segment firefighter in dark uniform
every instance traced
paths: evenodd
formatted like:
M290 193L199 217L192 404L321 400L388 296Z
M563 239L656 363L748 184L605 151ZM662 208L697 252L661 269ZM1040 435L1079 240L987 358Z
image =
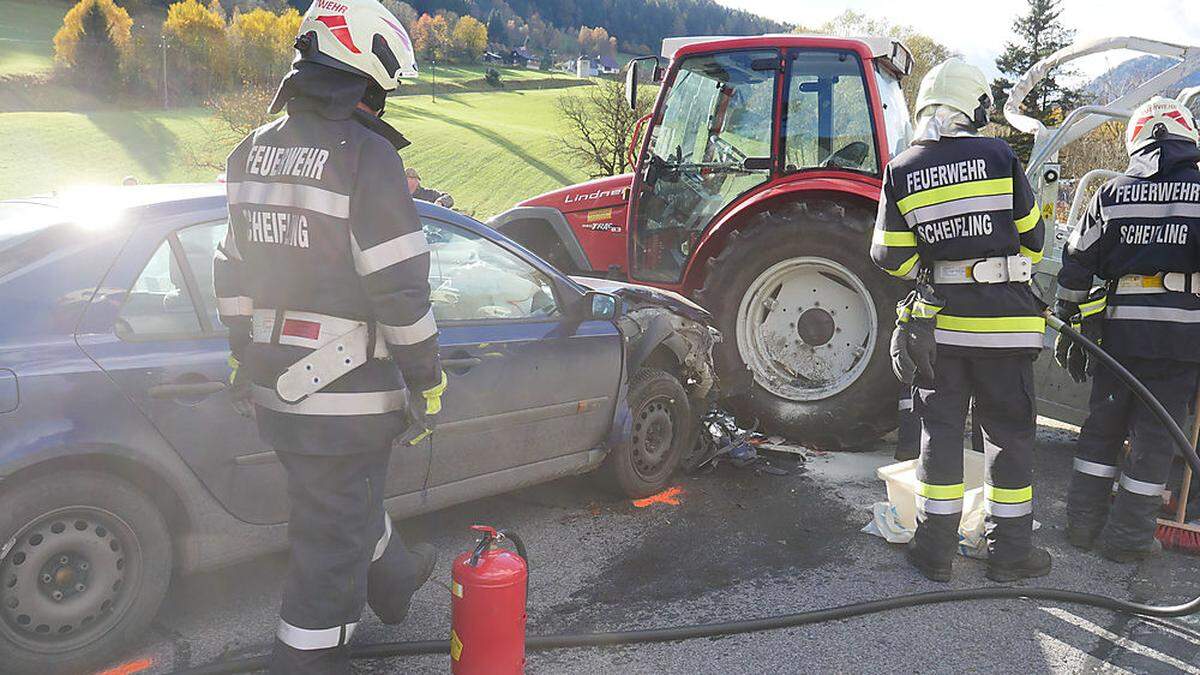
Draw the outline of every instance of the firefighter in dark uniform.
M1032 364L1042 344L1045 321L1030 285L1032 266L1042 258L1044 228L1034 194L1011 147L999 139L980 137L976 132L986 123L991 91L982 72L956 58L936 66L922 82L917 101L917 123L914 144L891 160L886 169L871 253L876 263L892 275L917 281L916 288L901 305L892 344L893 364L901 380L914 385L913 407L921 422L921 446L918 475L918 527L906 556L923 575L938 582L950 580L964 495L963 468L964 425L969 405L980 426L986 455L985 498L989 578L1002 582L1043 575L1050 571L1050 554L1032 545L1032 453L1036 427Z
M367 602L385 624L405 619L411 596L431 574L436 555L427 544L408 550L393 529L383 506L391 448L420 453L433 423L446 382L438 357L438 330L431 312L427 244L412 200L397 150L408 143L381 118L386 92L396 88L398 77L416 75L410 41L400 23L375 0L316 0L305 15L295 46L300 53L278 90L270 111L288 110L285 116L254 131L230 155L227 166L229 231L214 264L220 317L229 330L235 368L235 389L249 394L262 438L273 446L288 475L290 557L271 668L272 673L349 673L348 644Z
M1176 101L1157 97L1136 109L1126 130L1126 147L1131 159L1125 175L1111 179L1098 191L1065 246L1055 312L1062 320L1080 323L1085 333L1102 340L1103 347L1144 383L1181 425L1195 394L1200 366L1200 180L1198 136L1192 113ZM1174 453L1171 438L1161 424L1107 368L1095 368L1089 415L1078 439L1068 500L1068 539L1080 549L1098 544L1102 555L1121 562L1138 560L1162 551L1153 535ZM1055 356L1077 381L1084 381L1089 371L1086 352L1059 339ZM1132 452L1122 461L1121 450L1128 437ZM1113 481L1118 483L1117 497L1109 508ZM1092 290L1093 277L1099 277L1105 285Z

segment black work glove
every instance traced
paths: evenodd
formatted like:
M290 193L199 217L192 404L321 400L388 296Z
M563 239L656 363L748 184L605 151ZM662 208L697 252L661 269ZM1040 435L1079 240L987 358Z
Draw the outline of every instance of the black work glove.
M893 369L898 379L906 384L923 383L928 386L934 382L934 365L936 358L936 343L935 338L936 316L945 304L934 295L930 287L923 285L897 305L898 318L890 346Z
M1055 306L1055 315L1069 324L1086 338L1097 344L1101 343L1106 305L1107 291L1104 287L1099 286L1092 289L1084 303L1072 303L1060 300ZM1094 365L1084 347L1069 340L1060 333L1055 341L1055 357L1057 364L1064 368L1076 383L1085 382L1094 369ZM1073 307L1075 311L1069 314Z
M447 376L441 371L439 383L422 391L421 399L413 401L410 396L409 404L406 408L406 429L398 438L393 441L393 448L418 445L434 432L437 422L437 417L441 410L441 398L447 386Z

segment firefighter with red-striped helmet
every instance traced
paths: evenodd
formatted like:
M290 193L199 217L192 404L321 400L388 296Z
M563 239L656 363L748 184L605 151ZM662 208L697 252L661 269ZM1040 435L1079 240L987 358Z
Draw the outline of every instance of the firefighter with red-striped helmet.
M401 23L375 0L315 0L305 15L296 42L298 57L281 83L270 110L287 114L256 130L231 153L226 169L230 228L213 267L220 315L227 328L235 365L235 391L248 392L262 437L273 446L288 476L290 560L271 665L274 673L349 673L348 645L367 603L385 624L404 620L411 596L429 577L436 557L430 545L407 548L393 530L383 505L392 446L427 443L446 383L438 358L438 331L430 301L428 248L413 201L405 188L405 170L397 151L408 142L381 118L387 93L398 86L398 78L417 74L411 44Z
M1055 313L1065 321L1074 321L1143 382L1181 424L1185 418L1200 376L1200 187L1198 132L1191 111L1175 100L1157 97L1136 108L1127 126L1126 147L1130 160L1126 173L1107 182L1096 194L1066 244L1059 276ZM1111 372L1094 368L1090 413L1080 432L1068 496L1068 540L1079 548L1098 547L1102 555L1121 562L1143 559L1162 550L1153 536L1174 453L1169 433ZM1087 379L1090 370L1086 353L1059 340L1055 357L1079 382ZM1122 460L1121 450L1128 437L1131 452ZM1093 288L1093 277L1099 277L1105 284ZM1117 484L1117 497L1110 501L1114 480Z

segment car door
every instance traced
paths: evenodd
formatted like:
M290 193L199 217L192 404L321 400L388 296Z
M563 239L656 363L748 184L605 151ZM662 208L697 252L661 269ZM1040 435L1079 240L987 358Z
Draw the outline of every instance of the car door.
M125 278L105 280L108 287L128 290L109 330L78 335L79 343L143 412L212 493L232 513L245 521L262 524L286 521L288 513L285 473L270 447L260 439L254 421L240 416L232 409L227 388L230 371L227 335L217 316L212 277L212 261L217 244L225 238L226 221L216 220L182 227L158 237L144 229L135 234L114 271L131 270ZM413 448L391 462L388 489L389 496L422 489L428 468L428 449Z
M622 369L622 341L613 322L570 319L566 305L580 298L558 297L550 275L508 248L469 229L438 220L426 219L425 228L431 251L430 283L434 314L438 322L442 363L449 380L438 425L434 435L430 487L443 486L512 470L525 471L527 476L545 475L603 444L615 409Z

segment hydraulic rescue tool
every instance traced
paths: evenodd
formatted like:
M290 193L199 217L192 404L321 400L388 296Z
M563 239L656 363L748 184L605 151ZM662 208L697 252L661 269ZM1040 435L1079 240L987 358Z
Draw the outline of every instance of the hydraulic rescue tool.
M844 619L896 609L969 600L1029 599L1080 604L1122 613L1155 618L1185 617L1200 611L1200 596L1179 605L1165 606L1149 605L1097 594L1043 587L990 586L968 589L916 593L826 608L737 621L600 633L562 634L529 637L525 641L525 649L533 650L673 641L785 628ZM1200 472L1200 458L1185 433L1151 392L1115 359L1055 316L1047 314L1047 324L1084 348L1093 357L1119 377L1167 428L1187 463L1195 472ZM421 641L352 645L352 656L356 659L373 659L408 655L453 654L454 640ZM519 585L520 571L527 569L504 557L503 587L510 590L515 582L520 593L504 591L496 596L503 604L496 616L508 616L509 626L490 626L488 630L511 632L518 626L524 632L525 614L512 611L513 601L526 595ZM213 675L248 672L266 669L267 657L261 656L216 663L185 671L178 675ZM517 545L522 563L525 558L524 546L510 532L506 536ZM490 547L490 528L484 528L485 540ZM477 548L481 561L485 554L481 543ZM464 562L465 566L476 553L471 553ZM456 574L462 568L455 561ZM479 672L456 669L453 672ZM488 670L492 672L514 672L502 670ZM493 552L497 558L505 553Z

